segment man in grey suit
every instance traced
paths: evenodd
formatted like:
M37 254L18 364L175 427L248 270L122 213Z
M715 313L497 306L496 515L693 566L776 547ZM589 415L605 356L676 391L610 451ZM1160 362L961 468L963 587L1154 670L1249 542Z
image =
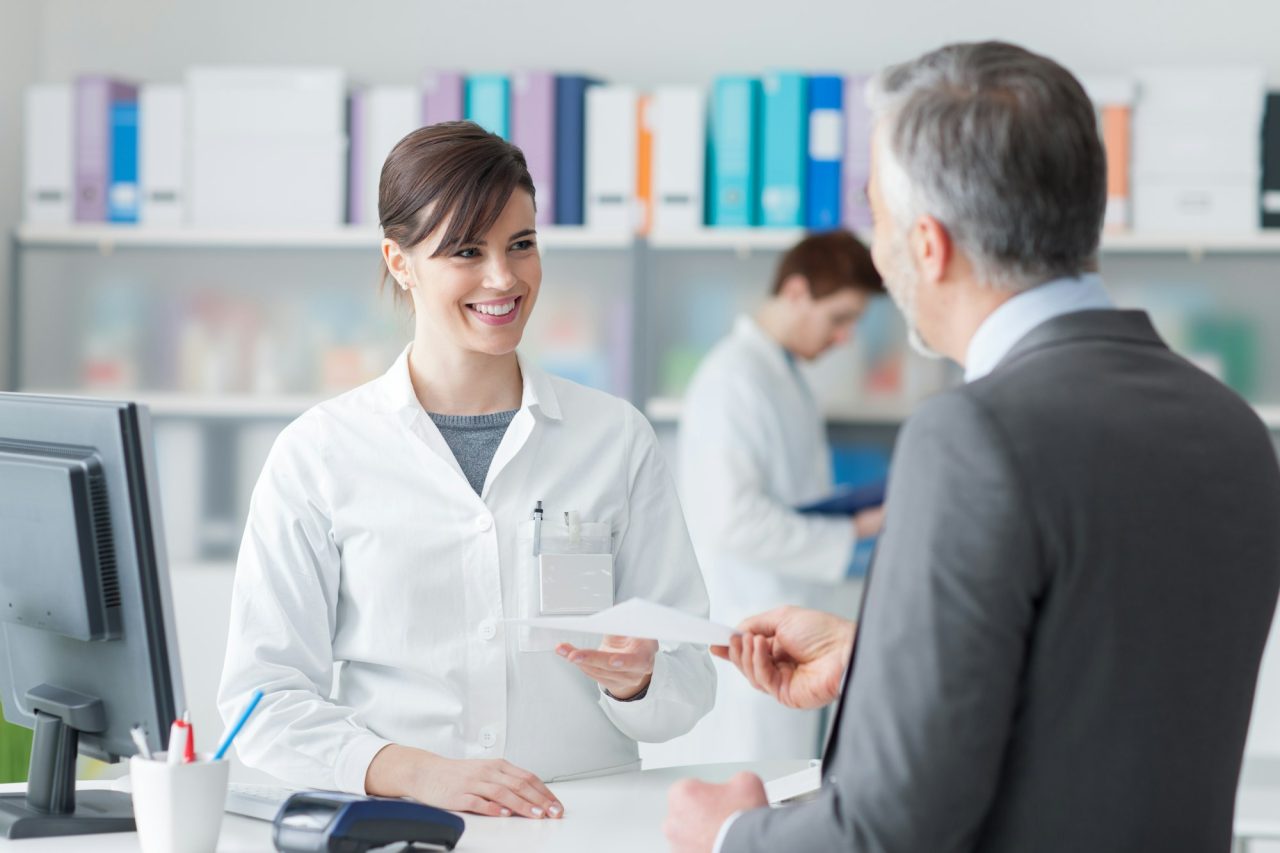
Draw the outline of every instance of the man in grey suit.
M685 781L672 789L666 831L676 853L795 851L1089 851L1226 851L1230 845L1233 803L1258 668L1280 586L1280 473L1268 433L1253 411L1230 390L1167 349L1143 312L1114 310L1095 270L1105 198L1105 164L1092 106L1078 82L1057 63L1007 44L951 45L881 73L868 89L876 115L871 186L875 260L916 341L964 365L967 384L924 402L901 430L889 487L885 527L857 627L825 614L786 607L748 620L727 654L752 683L793 707L814 707L841 698L824 762L822 791L813 800L770 811L759 778L744 773L724 786Z

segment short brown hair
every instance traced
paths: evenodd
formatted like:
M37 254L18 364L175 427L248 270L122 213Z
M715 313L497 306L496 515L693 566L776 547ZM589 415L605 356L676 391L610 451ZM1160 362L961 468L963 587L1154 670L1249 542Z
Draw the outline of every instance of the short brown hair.
M517 147L470 121L454 121L425 126L406 135L390 152L381 171L378 199L379 220L384 235L407 250L421 242L451 216L450 223L432 257L440 256L460 246L480 240L493 225L517 188L535 196L535 189L523 154ZM381 283L385 285L389 272L383 264Z
M848 231L839 229L809 235L786 252L780 260L775 273L772 290L773 295L780 293L783 283L792 275L802 275L808 283L810 293L814 299L820 299L846 288L875 293L884 292L883 280L873 264L868 248Z

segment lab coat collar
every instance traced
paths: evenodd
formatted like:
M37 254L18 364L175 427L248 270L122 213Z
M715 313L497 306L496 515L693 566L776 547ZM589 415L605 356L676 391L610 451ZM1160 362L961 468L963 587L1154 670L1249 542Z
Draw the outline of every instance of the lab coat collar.
M551 420L563 420L558 398L548 374L517 352L517 357L523 381L522 408L539 411L542 415Z
M785 348L766 333L752 316L744 314L739 316L735 322L734 334L748 342L755 349L766 355L777 368L789 375L793 373L793 369L788 360L788 353Z
M814 395L811 385L801 369L796 356L767 334L751 315L740 315L735 324L734 335L745 341L747 345L761 354L783 380L793 382L813 401Z
M414 391L410 377L408 360L412 344L406 346L387 372L377 380L380 406L384 412L421 412L421 405ZM549 376L517 352L517 357L523 381L521 409L536 411L546 418L559 421L562 417L559 401Z

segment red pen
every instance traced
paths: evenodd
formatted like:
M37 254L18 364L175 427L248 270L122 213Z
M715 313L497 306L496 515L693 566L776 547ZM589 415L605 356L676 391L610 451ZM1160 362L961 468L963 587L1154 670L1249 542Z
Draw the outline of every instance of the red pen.
M190 721L190 716L188 711L184 711L182 718L182 722L186 730L186 736L183 757L183 763L192 763L196 760L196 756L194 746L194 728Z
M188 726L183 720L179 719L174 721L171 727L167 750L166 760L168 764L176 764L181 763L182 757L185 752L186 746L190 739Z

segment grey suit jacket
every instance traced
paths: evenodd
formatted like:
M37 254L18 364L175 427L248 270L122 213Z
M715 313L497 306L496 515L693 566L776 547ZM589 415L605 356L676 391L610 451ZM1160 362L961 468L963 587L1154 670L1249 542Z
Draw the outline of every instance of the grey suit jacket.
M1167 349L1142 312L1086 311L1050 320L1024 337L989 376L926 401L900 432L889 488L886 525L868 586L851 668L825 761L826 784L818 799L786 808L743 813L728 831L724 851L1016 851L1020 853L1103 853L1107 851L1227 851L1230 841L1234 797L1260 658L1280 589L1280 470L1267 431L1252 410L1235 394Z

